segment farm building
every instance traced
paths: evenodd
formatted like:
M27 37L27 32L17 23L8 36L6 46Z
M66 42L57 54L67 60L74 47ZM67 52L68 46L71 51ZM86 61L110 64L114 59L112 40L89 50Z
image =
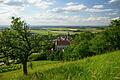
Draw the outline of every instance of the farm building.
M55 50L60 50L64 51L65 48L69 45L70 45L71 39L65 36L64 37L62 36L63 37L58 37L55 41Z

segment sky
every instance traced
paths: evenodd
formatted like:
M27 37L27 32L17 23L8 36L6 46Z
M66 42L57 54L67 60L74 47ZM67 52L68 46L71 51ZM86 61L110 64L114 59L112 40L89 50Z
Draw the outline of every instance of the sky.
M0 0L0 25L10 25L11 17L13 16L17 17L21 17L21 19L25 21L27 24L32 25L41 25L48 26L46 25L53 26L61 26L59 25L66 26L100 26L109 25L111 20L114 19L116 19L120 17L120 0Z

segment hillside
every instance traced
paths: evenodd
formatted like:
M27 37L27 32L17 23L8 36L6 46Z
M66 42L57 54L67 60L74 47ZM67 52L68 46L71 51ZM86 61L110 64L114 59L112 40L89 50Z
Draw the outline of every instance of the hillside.
M18 70L4 73L0 73L0 80L4 80L12 78L30 80L120 80L120 51L116 51L106 54L100 55L93 57L91 57L81 60L69 62L61 62L53 61L55 62L49 61L43 61L33 62L33 69L30 69L29 67L29 73L30 73L28 77L27 78L23 78L22 75L22 70Z

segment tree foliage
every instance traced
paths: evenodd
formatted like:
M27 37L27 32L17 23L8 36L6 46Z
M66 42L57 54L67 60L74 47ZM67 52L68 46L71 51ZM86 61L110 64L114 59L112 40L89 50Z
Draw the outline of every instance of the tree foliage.
M92 55L89 49L89 45L90 45L89 41L94 37L94 34L90 32L85 32L80 34L75 36L75 39L73 39L73 43L67 48L65 50L64 55L64 59L67 60L74 60L83 58L88 56L92 56Z
M120 17L117 19L115 19L111 21L110 27L120 27Z
M15 60L19 60L23 65L23 69L24 75L27 75L28 74L27 69L27 64L28 58L32 53L36 53L40 51L43 45L45 45L43 41L43 37L37 34L32 34L30 30L28 25L23 21L19 18L16 18L12 17L11 25L10 28L3 30L1 35L0 42L3 45L1 45L2 47L0 51L8 56L12 59L13 57Z
M101 54L112 51L116 50L120 50L120 18L119 18L115 20L112 20L110 26L111 27L108 27L105 31L97 33L92 33L88 32L79 34L81 35L76 35L74 39L73 38L73 42L72 45L71 45L67 48L65 49L64 58L65 60L69 60L73 59L71 60L80 59L86 57L95 55L100 54Z

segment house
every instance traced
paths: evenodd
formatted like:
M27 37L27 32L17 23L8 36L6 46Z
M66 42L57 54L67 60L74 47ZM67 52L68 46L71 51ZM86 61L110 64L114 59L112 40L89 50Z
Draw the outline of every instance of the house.
M69 45L70 45L71 40L67 37L65 36L60 36L62 37L58 37L55 41L55 50L60 50L64 51L65 48Z

